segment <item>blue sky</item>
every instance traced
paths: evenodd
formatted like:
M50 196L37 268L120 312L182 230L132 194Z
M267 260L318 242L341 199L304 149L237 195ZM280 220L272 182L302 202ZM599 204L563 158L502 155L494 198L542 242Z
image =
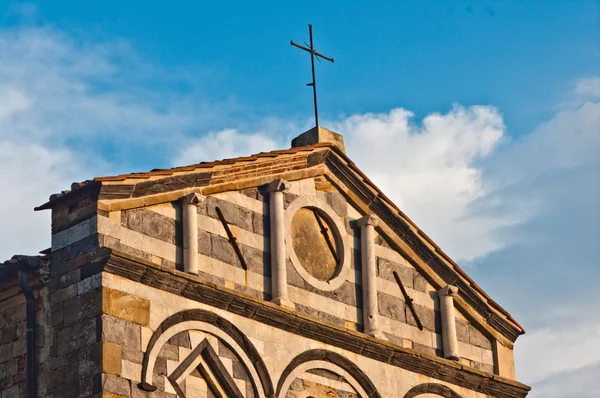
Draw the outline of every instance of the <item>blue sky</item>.
M596 1L533 1L361 2L222 2L218 3L138 1L19 3L0 1L0 163L0 191L9 193L0 202L2 258L18 252L32 253L49 246L49 215L30 211L54 193L93 176L153 169L286 147L291 138L312 126L309 56L288 43L308 41L307 23L313 23L316 49L335 58L335 64L317 64L321 123L345 135L349 155L374 181L487 291L524 325L528 333L516 342L518 379L534 385L533 397L574 397L600 393L599 381L600 323L597 286L600 281L600 78L600 3Z

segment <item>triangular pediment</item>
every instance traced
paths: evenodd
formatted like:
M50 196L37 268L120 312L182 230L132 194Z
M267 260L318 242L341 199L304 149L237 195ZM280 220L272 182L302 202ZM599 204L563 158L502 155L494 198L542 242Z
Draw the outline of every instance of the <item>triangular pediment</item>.
M457 307L467 323L476 324L479 330L508 346L524 331L509 314L490 298L485 292L370 181L338 147L331 143L317 143L312 145L270 152L244 157L149 172L97 178L80 184L74 184L71 191L57 196L37 209L53 208L58 203L67 202L81 190L90 190L98 203L98 210L105 212L126 211L172 203L191 193L197 193L208 197L254 190L260 195L260 188L277 178L285 179L294 184L308 180L319 197L326 202L333 195L342 197L354 213L347 217L352 218L372 214L380 219L377 227L378 251L389 253L389 258L382 258L392 264L405 264L395 272L406 280L405 284L411 289L423 281L435 290L450 284L458 287ZM385 264L380 267L392 285L396 282L393 267ZM290 195L302 196L301 191ZM411 318L411 314L405 314L406 320ZM330 207L334 207L336 203L329 203Z

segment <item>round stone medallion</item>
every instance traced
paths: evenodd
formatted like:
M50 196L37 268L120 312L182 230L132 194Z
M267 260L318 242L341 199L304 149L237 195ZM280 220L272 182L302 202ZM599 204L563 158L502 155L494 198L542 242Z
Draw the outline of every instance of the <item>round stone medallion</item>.
M327 217L319 210L315 208L304 207L297 210L293 216L291 226L291 235L293 247L298 260L303 268L312 276L320 281L329 281L338 273L339 263L338 244L339 240L335 226L332 226Z

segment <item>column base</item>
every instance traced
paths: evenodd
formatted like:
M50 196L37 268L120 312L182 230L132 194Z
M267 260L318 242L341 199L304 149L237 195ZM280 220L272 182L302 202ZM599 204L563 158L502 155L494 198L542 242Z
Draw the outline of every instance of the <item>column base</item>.
M372 337L380 339L385 339L385 335L381 331L377 330L373 330L369 331L365 331L365 335L366 334Z
M271 300L274 303L282 307L290 309L295 309L295 307L294 303L287 298L285 297L281 297L279 298L275 298Z

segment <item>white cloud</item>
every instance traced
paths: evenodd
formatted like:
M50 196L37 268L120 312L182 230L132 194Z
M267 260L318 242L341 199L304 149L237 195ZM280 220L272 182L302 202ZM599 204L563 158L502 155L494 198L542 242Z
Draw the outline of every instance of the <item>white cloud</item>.
M269 151L280 148L277 142L268 136L264 132L248 133L241 133L234 129L226 129L216 132L212 132L204 135L200 138L187 141L186 146L181 149L179 153L175 155L174 162L180 165L186 165L198 163L202 161L206 161L245 156L265 151Z
M178 137L188 134L219 115L227 114L217 102L207 105L198 93L180 95L169 86L186 80L142 61L126 43L120 40L99 42L82 34L76 37L50 26L29 26L0 29L0 159L3 165L0 172L2 236L0 262L16 253L35 253L49 245L48 214L33 213L33 207L45 202L50 194L70 187L70 183L117 171L130 171L132 166L152 155L153 166L170 157Z
M505 127L501 116L494 107L483 106L463 107L456 105L446 114L431 114L425 117L420 125L411 124L412 113L403 109L396 109L384 114L355 115L334 124L334 129L344 134L349 155L357 164L401 209L446 250L458 259L473 259L484 255L503 246L504 242L494 236L495 229L518 222L520 217L504 214L500 217L490 212L473 211L474 204L487 193L479 163L491 155L502 142Z
M577 81L575 89L575 94L581 97L589 97L597 99L600 95L600 78L596 77L588 77L590 78L581 79Z
M590 365L576 369L572 371L553 374L540 382L533 385L533 389L527 398L581 398L600 397L600 379L598 376L600 373L600 362L596 362Z
M518 341L515 353L517 364L517 376L521 379L534 384L538 383L552 375L572 371L593 364L598 361L598 354L600 350L600 317L596 310L598 299L581 303L562 305L549 310L544 316L546 320L545 325L532 331L524 336Z
M49 212L35 213L32 209L48 200L48 193L57 191L57 187L64 189L68 188L76 172L74 165L74 158L69 150L64 148L56 148L51 150L36 144L19 144L6 140L0 140L0 191L3 197L0 201L0 217L2 224L0 231L0 256L1 262L15 254L35 254L39 251L50 246ZM77 168L84 166L79 164Z

